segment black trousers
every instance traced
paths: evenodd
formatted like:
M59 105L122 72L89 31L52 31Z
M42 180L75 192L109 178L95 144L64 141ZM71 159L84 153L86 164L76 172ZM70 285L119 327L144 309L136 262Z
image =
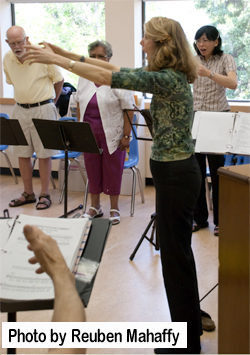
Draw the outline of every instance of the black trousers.
M206 196L206 189L205 185L206 173L206 158L207 156L210 173L212 186L213 215L213 220L216 227L219 223L218 217L219 183L219 177L217 171L220 167L224 166L224 155L208 155L197 153L195 155L201 170L202 180L201 188L199 196L197 203L195 207L194 216L194 221L198 224L207 222L209 212L208 211Z
M187 349L174 349L180 353L200 354L200 336L202 332L198 288L195 263L191 245L193 214L197 199L199 195L201 182L201 176L199 167L196 159L193 154L189 159L171 162L160 162L150 159L150 165L156 192L156 210L157 216L156 223L159 235L161 256L163 275L171 316L172 322L187 322Z

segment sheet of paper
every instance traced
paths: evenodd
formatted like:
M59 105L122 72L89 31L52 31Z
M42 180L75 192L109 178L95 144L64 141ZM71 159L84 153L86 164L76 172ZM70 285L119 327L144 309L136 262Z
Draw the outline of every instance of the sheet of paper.
M30 255L24 254L19 254L17 258L17 253L7 254L1 255L1 299L24 300L49 299L54 299L54 293L53 284L50 278L46 273L40 274L36 274L35 271L38 267L38 264L32 265L28 263L28 259L33 256L30 251Z
M195 148L196 153L214 153L223 154L227 152L231 152L232 148L232 135L234 124L235 113L225 112L202 112L200 119L197 138Z
M201 116L202 116L202 112L200 111L196 112L195 113L193 122L192 131L192 137L195 141L197 138L199 125Z
M53 285L49 277L45 274L36 274L35 271L39 265L30 265L27 260L32 257L33 253L27 249L28 243L25 238L23 232L23 227L28 224L37 226L57 241L61 251L70 269L73 270L77 267L75 261L80 257L86 241L90 222L88 219L70 219L48 218L20 215L16 222L10 237L4 247L4 255L1 255L1 298L12 299L24 299L28 300L37 299L49 299L54 297Z
M235 124L232 143L233 147L233 151L235 154L250 155L250 113L240 112L239 112L236 119Z

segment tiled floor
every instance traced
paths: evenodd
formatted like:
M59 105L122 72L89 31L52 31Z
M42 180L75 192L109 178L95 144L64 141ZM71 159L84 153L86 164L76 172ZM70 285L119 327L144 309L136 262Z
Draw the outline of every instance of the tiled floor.
M133 260L128 260L131 254L150 220L150 216L154 211L154 186L147 186L145 190L145 203L141 204L140 195L136 194L135 212L134 217L130 217L130 196L120 196L121 224L112 227L95 283L89 304L86 310L88 322L105 322L109 321L130 322L140 321L145 322L170 321L169 311L162 278L159 253L148 241L144 240ZM200 297L201 298L218 283L218 237L213 236L212 215L209 219L210 227L196 232L193 236L193 248L196 260ZM37 211L34 204L9 209L11 217L21 214L60 217L64 211L63 204L58 204L59 192L51 187L50 193L53 201L51 208L44 211ZM22 184L19 176L19 184L15 185L12 176L1 176L0 185L1 189L0 212L7 208L10 200L19 196L22 191ZM217 325L217 308L218 288L216 287L201 303L201 308L210 314ZM202 354L217 354L217 328L212 332L204 332L202 339ZM52 311L33 311L29 312L19 312L16 320L22 322L37 321L50 321ZM153 349L145 349L87 349L88 354L153 354ZM83 203L83 192L68 192L68 211ZM46 349L17 349L17 354L31 354L46 353ZM107 196L103 195L101 201L105 219L109 216L109 201ZM37 196L39 193L39 179L34 177L34 189ZM4 312L1 316L1 322L8 320ZM5 354L7 349L1 349L1 354Z

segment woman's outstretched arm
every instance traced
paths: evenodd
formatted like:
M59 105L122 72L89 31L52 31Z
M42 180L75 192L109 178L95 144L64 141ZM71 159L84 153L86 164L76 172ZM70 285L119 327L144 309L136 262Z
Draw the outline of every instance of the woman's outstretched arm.
M31 45L24 46L29 50L24 54L23 58L30 61L30 64L36 63L53 64L57 65L78 75L86 79L94 82L99 85L111 85L112 73L113 71L120 72L120 67L114 65L107 62L102 61L95 59L89 58L85 58L84 62L79 61L82 56L76 55L70 55L69 52L63 50L59 51L58 49L54 52L54 47L44 42L44 47L39 47ZM59 52L64 55L62 55L55 53ZM74 60L78 58L78 61Z

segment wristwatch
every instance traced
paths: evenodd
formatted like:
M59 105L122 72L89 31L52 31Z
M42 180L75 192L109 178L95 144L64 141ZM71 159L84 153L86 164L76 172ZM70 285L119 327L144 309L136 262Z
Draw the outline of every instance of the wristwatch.
M122 137L126 138L130 138L130 136L129 135L125 135Z
M210 76L208 77L212 79L214 77L215 73L213 72L211 72Z

